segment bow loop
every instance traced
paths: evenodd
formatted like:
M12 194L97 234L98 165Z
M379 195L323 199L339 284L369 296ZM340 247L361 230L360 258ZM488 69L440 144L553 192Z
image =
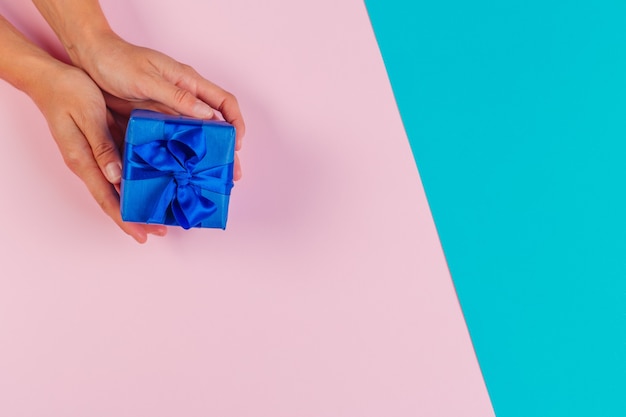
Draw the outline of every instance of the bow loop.
M203 136L202 125L179 125L166 123L164 129L164 136L168 138L167 145L167 149L174 158L178 161L180 165L192 171L195 166L206 154L206 142Z

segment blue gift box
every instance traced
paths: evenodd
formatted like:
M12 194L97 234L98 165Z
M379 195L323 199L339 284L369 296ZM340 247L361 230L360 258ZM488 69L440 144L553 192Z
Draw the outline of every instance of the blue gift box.
M168 115L146 110L134 110L131 114L126 133L120 200L123 221L171 225L177 225L187 229L194 227L219 228L225 229L227 220L229 198L233 183L233 171L235 140L235 128L226 122L201 120L184 117Z

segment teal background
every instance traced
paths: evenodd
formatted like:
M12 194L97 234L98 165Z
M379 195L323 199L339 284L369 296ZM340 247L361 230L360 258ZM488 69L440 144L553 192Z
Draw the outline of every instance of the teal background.
M626 416L626 185L626 3L622 1L447 1L365 0L370 15L452 275L496 414L500 416Z

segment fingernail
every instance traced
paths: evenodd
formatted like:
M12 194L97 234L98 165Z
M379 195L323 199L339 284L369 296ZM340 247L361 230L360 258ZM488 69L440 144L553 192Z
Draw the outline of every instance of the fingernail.
M206 104L200 101L197 101L194 107L194 116L203 119L208 119L212 117L213 117L213 110Z
M118 162L110 162L105 168L105 175L107 179L110 183L115 184L119 183L121 180L121 164Z

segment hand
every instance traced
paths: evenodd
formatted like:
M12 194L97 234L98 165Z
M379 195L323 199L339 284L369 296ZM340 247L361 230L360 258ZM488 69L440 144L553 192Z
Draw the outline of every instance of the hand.
M240 150L245 130L245 125L236 98L231 94L202 77L192 68L154 50L133 45L125 41L112 32L106 32L92 38L92 42L79 48L71 55L76 64L83 68L100 87L109 94L106 104L123 114L128 114L132 108L138 107L155 109L162 112L179 114L204 119L220 118L213 109L219 111L225 120L236 128L236 150ZM241 178L241 168L237 155L235 161L234 180Z
M224 119L236 127L236 150L241 149L245 126L237 101L234 96L202 77L192 68L154 50L133 45L123 40L113 32L101 8L98 0L32 0L35 5L60 39L73 63L87 72L103 90L120 99L132 102L158 103L172 112L197 118L208 119L214 117L214 109L220 112Z
M40 84L30 94L47 120L50 129L68 167L83 180L92 195L101 207L114 221L120 228L140 243L147 241L147 234L163 236L168 232L165 226L122 222L118 192L121 179L121 164L118 148L121 140L121 136L116 136L117 145L108 127L113 124L113 118L107 112L104 98L100 90L83 70L57 62L42 72Z

